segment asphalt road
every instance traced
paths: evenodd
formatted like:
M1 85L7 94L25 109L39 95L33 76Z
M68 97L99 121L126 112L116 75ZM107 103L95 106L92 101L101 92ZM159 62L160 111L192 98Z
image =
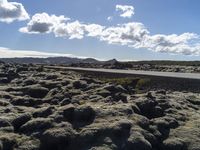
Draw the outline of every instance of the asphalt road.
M166 72L150 71L146 71L130 70L113 69L103 69L87 68L71 67L52 66L45 66L46 68L53 69L60 69L76 71L94 72L108 73L117 74L122 74L133 75L148 76L167 77L172 78L193 79L200 80L200 74L198 73L184 73L170 72Z

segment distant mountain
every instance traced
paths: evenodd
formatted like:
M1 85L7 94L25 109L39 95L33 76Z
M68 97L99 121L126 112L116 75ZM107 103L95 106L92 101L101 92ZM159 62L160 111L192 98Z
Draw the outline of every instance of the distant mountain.
M59 57L39 58L34 58L31 57L27 58L0 58L0 63L4 62L7 63L11 63L28 64L32 63L33 64L39 64L58 65L68 65L78 67L86 67L105 68L111 68L122 69L133 68L133 66L137 65L141 66L142 65L148 65L152 66L157 65L170 65L175 66L173 65L184 66L200 66L200 61L178 61L164 60L144 61L135 61L121 62L115 59L113 59L106 61L100 61L93 58L88 58L82 59L84 58L63 57Z
M82 62L80 63L92 63L97 64L102 62L100 61L99 61L93 58L85 58L87 59L82 59Z
M65 57L57 57L41 58L34 58L28 57L30 58L0 58L0 61L2 61L6 63L18 63L27 64L31 63L36 64L66 64L64 65L77 64L81 63L84 64L99 64L108 62L110 61L99 61L93 58L89 58L83 59L79 58Z
M111 59L111 60L106 61L103 63L108 64L114 64L119 62L115 59Z
M30 58L1 58L0 61L2 61L8 63L22 63L27 64L31 63L36 64L65 64L78 63L83 60L78 58L64 57L57 57L41 58L34 58L28 57Z

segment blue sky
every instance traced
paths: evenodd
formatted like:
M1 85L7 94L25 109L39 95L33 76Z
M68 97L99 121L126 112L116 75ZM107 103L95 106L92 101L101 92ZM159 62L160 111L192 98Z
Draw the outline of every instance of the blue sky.
M3 54L7 50L13 50L17 51L21 50L28 51L37 51L49 53L61 53L70 54L77 56L92 57L102 59L109 59L116 58L120 60L149 60L153 59L192 60L200 60L200 54L199 37L195 37L200 35L199 27L200 21L199 17L200 11L200 1L196 0L191 1L187 0L169 0L165 1L159 0L86 0L59 0L59 2L55 0L13 0L14 2L22 4L30 19L16 18L9 23L4 20L0 22L0 47L5 50L1 52ZM58 17L62 15L66 18L70 18L70 21L63 22L66 24L77 21L81 27L93 24L105 27L102 32L106 32L104 35L100 34L93 36L89 36L87 35L89 31L84 31L83 37L69 39L72 33L68 33L62 36L51 29L42 33L38 30L36 35L34 30L28 30L21 32L18 29L27 27L27 24L31 22L32 18L35 14L40 14L44 13L50 16L54 15ZM136 36L132 37L132 33L124 33L125 32L124 28L135 30L136 27L140 31L144 31L147 38L141 38L139 43L135 40ZM117 36L117 43L112 40L107 33L112 28L116 31L118 29L130 39L123 40L118 34L113 36ZM120 15L124 13L124 11L115 9L117 5L124 6L129 6L134 8L133 12L134 14L128 17L121 17ZM144 27L137 25L134 28L135 23L141 23ZM2 17L1 12L1 5L0 8L0 18ZM113 19L110 20L106 19L109 17ZM182 51L183 47L187 50ZM11 1L9 1L5 3L10 3ZM175 34L177 36L170 36ZM140 44L144 42L146 44Z

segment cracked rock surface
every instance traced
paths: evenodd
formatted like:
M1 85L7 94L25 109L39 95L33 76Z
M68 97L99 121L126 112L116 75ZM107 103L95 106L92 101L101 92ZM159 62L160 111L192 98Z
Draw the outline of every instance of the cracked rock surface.
M200 94L196 93L169 91L148 91L147 93L137 94L126 87L112 83L105 82L73 72L69 71L48 70L36 65L24 65L2 64L0 66L0 150L200 150Z

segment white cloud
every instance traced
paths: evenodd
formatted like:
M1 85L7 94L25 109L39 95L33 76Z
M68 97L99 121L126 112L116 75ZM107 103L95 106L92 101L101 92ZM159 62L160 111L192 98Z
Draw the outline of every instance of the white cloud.
M67 18L63 17L65 16L48 15L47 13L37 13L39 14L35 14L29 22L26 27L20 28L19 31L25 33L33 34L42 33L48 33L52 32L52 30L64 22L66 22L66 21L71 19Z
M83 26L85 26L86 33L87 31L87 36L92 37L100 37L102 33L105 28L106 27L96 24L88 24Z
M57 37L61 37L71 39L81 39L85 37L93 37L106 42L109 44L114 44L125 45L131 47L135 49L143 48L157 52L171 53L175 54L194 55L200 55L200 38L198 34L192 33L184 33L179 35L173 34L169 35L159 34L151 35L150 31L140 22L132 22L121 24L114 26L107 27L97 24L91 24L83 23L79 21L71 21L70 18L63 16L50 15L46 13L36 13L27 24L27 26L20 28L19 31L25 33L29 34L52 33ZM29 16L24 7L21 3L13 2L9 2L6 0L0 0L0 21L3 22L10 23L16 20L20 21L30 19ZM72 56L67 54L66 55L54 53L45 53L34 51L28 51L12 50L5 48L0 48L1 57L5 57L9 56L16 57L40 57L63 56ZM134 14L134 7L126 5L116 5L116 11L121 12L120 16L126 18L131 18ZM108 20L112 20L112 15L106 19Z
M84 24L82 24L78 21L73 21L75 22L71 22L66 24L63 23L55 27L54 31L52 32L54 32L56 37L69 37L69 39L81 39L83 38L85 33Z
M142 23L132 22L133 23L129 23L117 26L118 27L109 27L104 30L103 31L100 36L100 40L102 41L106 41L110 44L130 45L136 45L140 44L143 40L145 35L149 34L148 33L148 30L146 29Z
M53 53L44 52L34 51L17 50L13 50L8 48L0 47L0 54L1 54L0 58L7 58L26 57L40 58L55 57L60 57L58 56L65 57L75 57L74 55L70 54Z
M152 35L150 33L145 27L142 23L132 22L131 23L127 23L116 27L109 27L103 30L102 34L99 36L101 41L105 41L111 44L127 45L128 46L136 49L143 48L157 52L170 53L174 54L195 55L200 55L200 40L198 35L193 33L184 33L180 35L173 34L169 35L164 35L160 34Z
M84 38L84 36L96 37L100 35L102 32L104 28L103 26L96 24L88 24L80 23L79 21L75 21L73 22L72 22L65 24L64 23L57 26L54 30L55 31L53 31L56 37L68 37L70 39L80 39Z
M34 15L26 27L21 28L20 31L26 33L53 33L57 37L61 37L71 39L82 39L85 37L90 37L97 38L98 40L107 42L108 44L112 44L125 45L134 49L142 48L157 52L190 55L200 55L200 39L198 35L194 33L184 33L179 35L173 34L169 35L159 34L151 35L150 31L143 24L139 22L132 22L121 24L114 26L107 27L97 24L88 24L77 21L72 21L67 18L63 16L59 16L51 15L51 16L45 13L41 13L43 14L38 14Z
M148 35L144 42L145 44L140 47L142 47L150 49L155 51L158 52L172 53L188 55L200 55L200 40L198 35L193 33L184 33L180 35L173 34L171 35L160 35L162 34L155 35L151 35L153 36Z
M118 11L122 14L119 15L124 18L131 18L134 14L134 7L133 6L125 5L116 5L116 11Z
M63 16L48 15L47 13L43 13L39 14L40 13L36 14L35 14L29 22L26 27L23 27L19 29L20 32L25 33L31 34L48 33L54 33L56 37L62 37L72 39L82 39L87 33L87 36L94 37L100 35L104 27L100 25L96 24L85 24L78 21L69 22L70 19Z
M24 7L21 3L13 2L9 2L6 0L0 0L0 21L3 22L10 23L16 20L21 21L29 19L29 16Z

